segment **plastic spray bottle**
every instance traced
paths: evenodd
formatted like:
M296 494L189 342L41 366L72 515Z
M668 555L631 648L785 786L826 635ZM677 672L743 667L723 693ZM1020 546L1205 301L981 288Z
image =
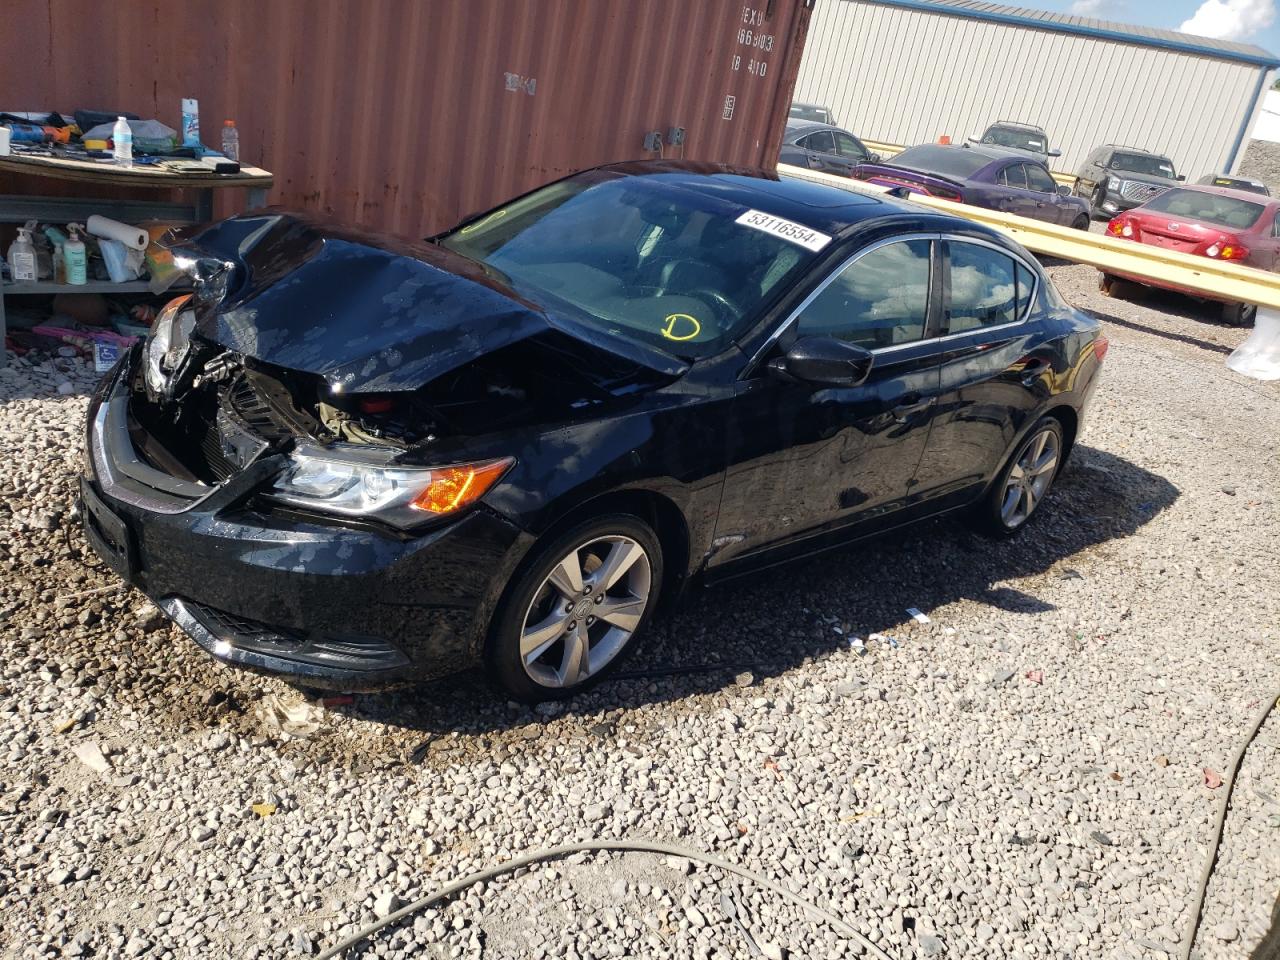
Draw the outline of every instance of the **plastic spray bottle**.
M36 281L37 277L36 254L29 226L18 227L18 237L11 245L8 252L8 261L14 282Z
M126 118L120 115L115 124L113 130L113 155L115 164L125 167L133 167L133 152L132 147L133 141L131 128Z
M70 238L63 246L63 252L65 264L66 282L71 285L84 285L87 281L87 261L85 244L80 238L80 232L83 228L78 224L67 224Z

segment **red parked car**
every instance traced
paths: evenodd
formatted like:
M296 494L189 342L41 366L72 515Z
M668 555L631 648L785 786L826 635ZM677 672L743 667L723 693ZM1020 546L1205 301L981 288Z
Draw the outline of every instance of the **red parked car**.
M1107 235L1216 259L1235 262L1273 272L1280 264L1280 200L1241 190L1196 185L1173 187L1142 206L1117 215L1108 224ZM1100 286L1104 294L1117 295L1119 280L1164 288L1206 300L1203 295L1168 284L1154 283L1148 279L1103 273ZM1230 302L1221 304L1224 322L1237 325L1251 323L1256 310L1255 306Z

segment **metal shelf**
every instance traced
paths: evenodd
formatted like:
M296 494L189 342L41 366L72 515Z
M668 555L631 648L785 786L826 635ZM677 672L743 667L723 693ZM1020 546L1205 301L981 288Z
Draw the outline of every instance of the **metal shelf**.
M150 293L149 281L142 280L119 283L107 281L93 281L77 285L47 281L28 281L4 283L0 284L0 294L5 295L75 293ZM190 284L177 283L167 289L190 290Z

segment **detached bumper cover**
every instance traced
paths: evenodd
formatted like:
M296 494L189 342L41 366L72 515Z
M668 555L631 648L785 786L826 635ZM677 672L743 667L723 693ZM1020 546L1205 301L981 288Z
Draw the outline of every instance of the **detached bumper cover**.
M140 461L129 438L125 407L128 358L119 373L106 379L89 407L87 475L82 481L82 500L87 539L106 563L149 596L204 649L228 663L259 671L286 675L311 684L356 689L386 686L455 671L476 662L493 606L530 539L515 526L483 506L413 538L274 511L255 503L255 493L283 466L281 457L267 457L213 488L169 477Z

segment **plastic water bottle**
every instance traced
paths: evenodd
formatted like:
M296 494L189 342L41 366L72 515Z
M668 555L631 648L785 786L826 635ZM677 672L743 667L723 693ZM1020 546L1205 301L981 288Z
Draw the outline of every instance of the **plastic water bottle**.
M239 136L233 120L227 118L224 122L221 134L221 152L228 159L236 162L240 161L239 142Z
M116 164L125 167L132 167L133 163L132 134L131 128L125 117L120 116L114 125L112 138L113 142L113 157Z

